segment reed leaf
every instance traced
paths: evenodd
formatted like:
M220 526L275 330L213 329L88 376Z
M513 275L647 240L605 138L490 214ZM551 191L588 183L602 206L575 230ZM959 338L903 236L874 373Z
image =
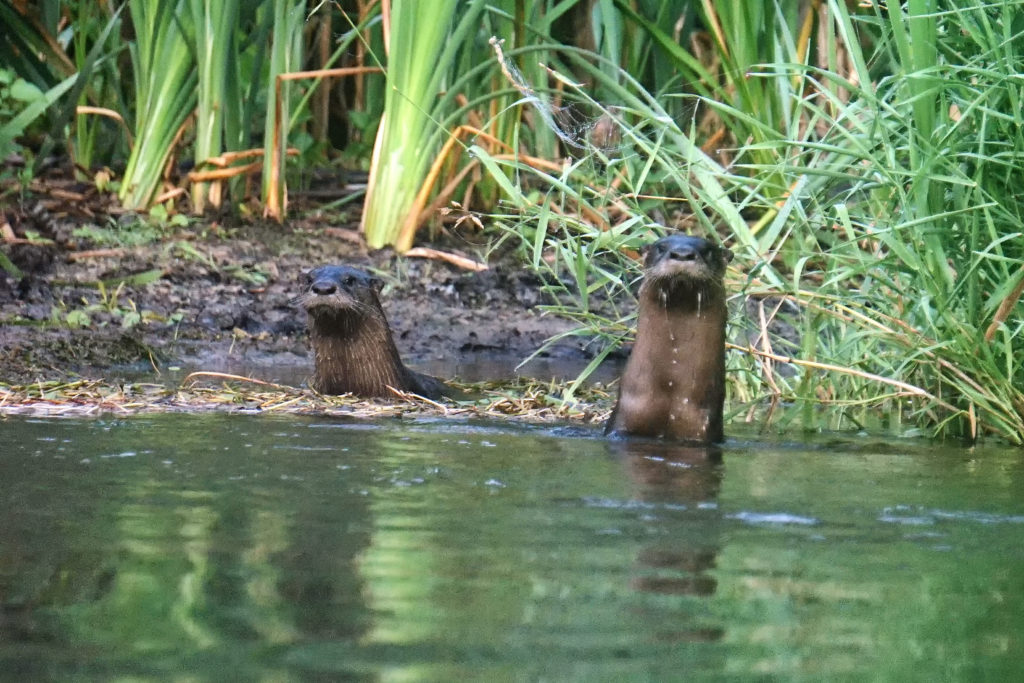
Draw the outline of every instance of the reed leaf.
M136 100L134 126L134 144L129 157L118 196L125 207L134 210L148 209L155 198L165 169L172 152L176 135L195 106L197 80L194 57L186 38L188 15L185 11L185 0L129 0L128 7L136 35L135 41L129 47L133 66Z
M472 0L461 7L462 15L455 21L455 13L459 3L454 0L433 3L397 2L392 6L391 30L386 78L385 107L374 148L361 227L370 246L376 248L395 243L402 252L411 247L411 231L405 243L396 244L406 220L416 220L409 213L438 147L430 144L440 114L434 105L459 47L465 44L485 4L480 0Z
M194 157L197 166L224 151L224 136L227 125L226 116L231 110L227 108L227 103L238 97L237 82L232 76L232 54L237 44L235 34L239 18L239 0L221 0L217 3L206 0L189 0L190 23L194 28L194 46L198 84ZM194 212L202 214L205 209L209 187L207 183L198 183L193 186L191 198Z
M264 215L280 220L286 211L285 203L287 192L285 178L277 175L283 164L287 149L287 132L290 126L290 95L292 87L289 81L279 80L279 75L300 69L302 56L301 28L306 4L300 0L271 0L272 26L272 41L266 87L266 111L264 125L264 160L263 191Z

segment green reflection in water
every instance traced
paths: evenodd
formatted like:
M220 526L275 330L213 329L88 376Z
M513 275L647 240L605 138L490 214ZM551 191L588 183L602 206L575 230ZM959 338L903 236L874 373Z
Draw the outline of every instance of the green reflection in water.
M852 451L761 451L754 456L731 459L721 500L723 507L769 511L790 510L819 520L816 525L742 525L731 530L720 556L718 614L728 622L729 671L782 673L811 679L840 674L895 680L1011 680L1018 675L1024 620L1024 580L1012 567L1024 561L1024 503L1020 452L879 446Z
M1022 456L1015 450L974 451L848 440L793 445L734 441L720 454L648 444L626 444L496 423L346 422L293 418L164 415L118 420L5 420L0 423L0 672L17 679L256 680L712 680L805 679L940 680L1012 679L1018 671L1024 629Z

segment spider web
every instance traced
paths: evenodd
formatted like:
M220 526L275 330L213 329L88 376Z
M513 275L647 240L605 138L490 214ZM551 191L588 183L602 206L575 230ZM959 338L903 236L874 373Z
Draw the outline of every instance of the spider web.
M524 101L532 106L546 126L555 133L560 140L569 147L576 150L587 150L596 148L605 151L617 150L621 139L620 122L617 116L619 108L612 106L602 108L602 116L588 117L572 104L560 107L552 104L549 98L537 92L528 82L520 69L505 56L502 45L505 41L492 36L489 42L494 50L504 76L521 95ZM547 67L543 67L553 76L564 83L580 88L579 84L571 83L563 76Z

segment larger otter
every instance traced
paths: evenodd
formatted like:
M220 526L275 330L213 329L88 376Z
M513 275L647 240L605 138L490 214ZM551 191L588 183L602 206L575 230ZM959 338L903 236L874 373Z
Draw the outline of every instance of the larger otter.
M393 389L417 394L434 400L445 394L445 387L438 379L408 370L401 361L385 315L377 296L381 282L364 271L352 267L328 265L316 268L308 273L306 291L296 299L307 311L315 364L312 387L323 394L351 393L361 397L394 397Z
M725 377L724 346L725 341L726 301L723 277L732 253L703 239L684 235L673 235L655 241L646 252L644 280L639 291L639 311L635 344L620 381L618 401L605 429L606 434L660 437L707 443L721 442L723 436L722 423Z

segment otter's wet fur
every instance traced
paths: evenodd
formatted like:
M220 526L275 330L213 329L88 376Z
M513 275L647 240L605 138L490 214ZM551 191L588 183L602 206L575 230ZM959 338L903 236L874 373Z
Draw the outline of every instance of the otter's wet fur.
M620 381L618 400L604 432L609 435L665 438L702 443L717 443L723 439L722 417L725 391L725 327L727 315L724 273L733 253L704 239L685 235L670 235L651 244L646 251L644 279L640 289L636 340Z
M412 371L404 366L394 343L391 331L377 295L383 283L363 270L347 266L328 265L313 269L306 276L305 291L293 301L306 309L315 365L312 387L317 391L326 394L350 394L367 398L395 398L393 389L417 394L430 399L438 399L447 393L445 385L435 378Z

